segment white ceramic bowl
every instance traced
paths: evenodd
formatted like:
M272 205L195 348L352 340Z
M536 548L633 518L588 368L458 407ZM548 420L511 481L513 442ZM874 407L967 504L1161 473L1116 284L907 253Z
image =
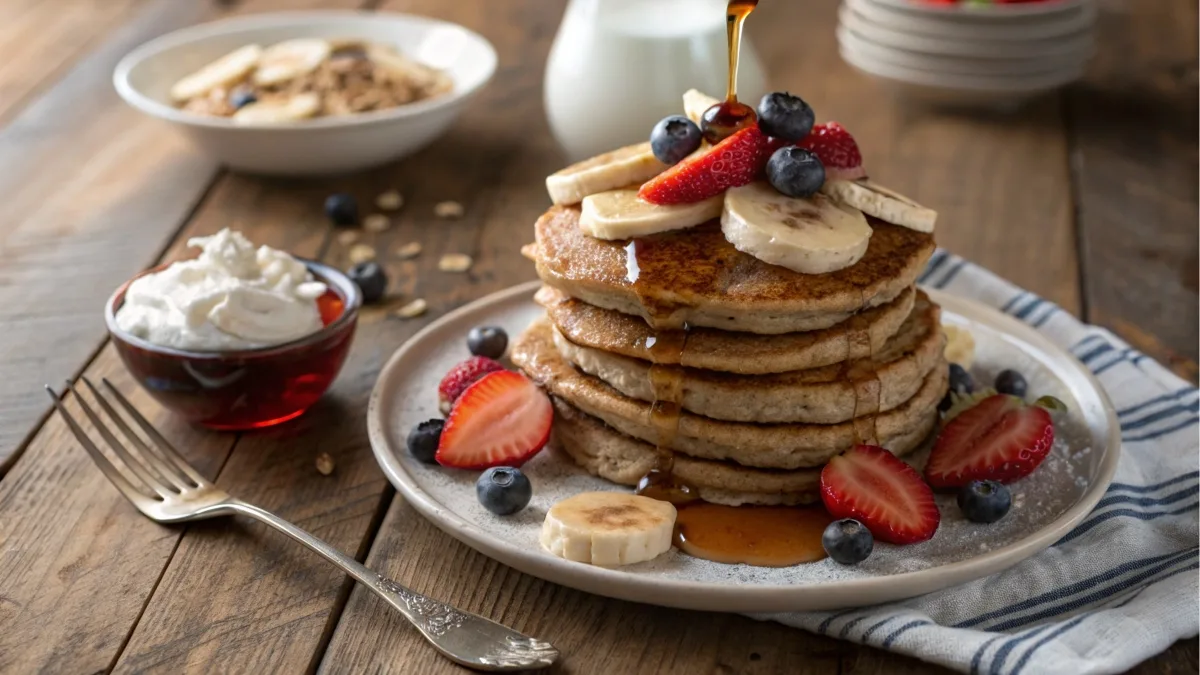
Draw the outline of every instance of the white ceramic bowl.
M958 16L967 19L971 18L988 19L999 18L1003 19L1031 17L1045 17L1074 11L1095 1L1093 0L1052 0L1046 2L1007 4L961 2L953 4L945 4L922 2L918 0L873 0L876 4L885 5L894 9L918 15Z
M188 135L196 145L231 168L254 173L277 175L306 175L338 173L371 167L407 156L433 141L453 123L471 96L490 80L498 63L494 49L485 38L456 24L408 14L313 11L249 15L186 28L160 37L139 47L122 59L114 73L115 88L128 104L147 114L170 123ZM386 110L276 124L235 124L229 119L185 112L171 105L167 92L178 79L238 47L252 43L265 45L296 37L351 37L389 44L418 61L447 71L455 84L450 94Z

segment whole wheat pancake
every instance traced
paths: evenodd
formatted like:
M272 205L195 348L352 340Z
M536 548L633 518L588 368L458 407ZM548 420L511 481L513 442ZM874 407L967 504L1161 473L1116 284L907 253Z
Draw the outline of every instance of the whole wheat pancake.
M940 359L911 400L890 411L862 417L839 424L759 424L716 420L684 411L679 416L678 432L670 443L670 449L698 458L734 461L747 466L786 469L820 466L833 456L872 436L883 446L901 455L918 446L933 427L937 417L937 407L947 388L948 370ZM553 344L552 329L547 322L538 322L518 337L512 347L511 358L525 373L556 396L628 435L654 443L660 432L651 419L651 404L624 395L599 379L578 371L564 359Z
M768 375L741 375L690 368L678 368L682 393L680 403L685 410L714 419L745 422L834 424L872 413L895 409L914 396L931 370L941 362L944 338L940 328L940 309L920 292L913 312L897 334L870 357L816 368ZM656 398L648 362L574 344L555 329L551 328L554 343L564 359L585 373L597 377L626 396L652 403Z
M888 303L913 284L935 248L932 236L870 218L873 231L866 253L857 264L828 274L806 275L766 263L739 251L725 239L716 221L680 231L664 233L627 242L599 240L584 234L579 227L579 210L575 207L553 207L536 222L536 244L528 249L543 282L589 304L642 317L658 329L690 325L764 334L776 334L827 328L863 309Z
M779 470L751 468L732 463L690 458L685 455L675 455L672 471L676 477L696 489L702 500L714 503L733 505L747 504L788 505L813 503L819 500L819 469ZM658 466L659 458L654 446L621 433L555 397L553 401L555 409L552 446L561 451L590 473L618 484L635 485L642 476Z
M916 293L911 287L890 302L861 312L853 319L822 330L774 335L760 335L697 327L689 331L686 350L681 354L665 354L650 347L657 340L656 332L641 318L587 304L551 287L543 286L534 297L546 309L549 317L559 331L573 343L610 353L667 365L675 365L680 361L688 367L742 374L765 374L807 369L842 362L859 344L859 331L866 331L869 351L879 351L898 330L912 310Z

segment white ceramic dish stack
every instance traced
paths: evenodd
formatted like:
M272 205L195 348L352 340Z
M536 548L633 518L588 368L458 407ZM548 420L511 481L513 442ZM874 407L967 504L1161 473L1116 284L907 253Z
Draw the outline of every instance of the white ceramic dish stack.
M1092 0L1056 0L1011 4L974 3L936 4L919 0L844 0L840 10L837 34L841 56L847 63L907 96L944 103L1010 107L1081 78L1095 49L1094 32L1096 9Z

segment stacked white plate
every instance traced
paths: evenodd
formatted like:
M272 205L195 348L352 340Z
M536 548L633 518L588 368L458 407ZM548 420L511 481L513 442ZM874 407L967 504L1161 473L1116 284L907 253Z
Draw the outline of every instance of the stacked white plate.
M1095 0L1047 0L1043 2L983 4L966 0L953 4L939 4L918 0L844 0L839 13L838 40L842 58L854 67L906 94L942 102L964 104L1013 105L1081 78L1094 49Z

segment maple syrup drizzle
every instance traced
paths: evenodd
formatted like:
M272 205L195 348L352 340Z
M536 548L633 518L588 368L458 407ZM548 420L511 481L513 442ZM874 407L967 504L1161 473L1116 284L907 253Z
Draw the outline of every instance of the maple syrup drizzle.
M699 501L698 490L673 475L674 454L671 448L678 433L683 393L683 365L688 333L686 324L681 328L672 320L673 308L651 294L656 287L653 264L647 265L649 256L638 256L654 244L651 239L635 239L626 246L626 278L637 294L655 334L646 341L651 363L648 375L654 396L649 415L656 432L657 466L639 480L635 493L675 504L679 508L674 537L675 546L689 555L721 563L781 567L821 560L826 556L820 538L832 519L823 507L765 506L725 506ZM746 17L757 7L757 0L728 0L727 25L729 68L726 100L704 111L701 127L706 139L713 144L758 121L754 109L737 101L736 87L742 27ZM864 351L851 345L862 340L848 340L846 364L852 351L856 354ZM869 335L866 331L865 356L871 353Z
M651 361L648 375L653 394L650 410L650 422L655 429L657 461L655 467L639 480L635 493L679 505L687 504L698 499L697 491L673 475L674 453L671 449L677 436L681 412L684 373L682 363L688 335L688 327L672 328L667 307L651 294L654 270L652 266L644 270L637 254L653 244L646 240L634 239L626 247L626 279L632 285L649 317L649 323L656 333L645 341ZM642 278L644 274L650 276L649 280Z
M745 20L756 7L759 0L729 0L726 13L728 60L728 74L726 98L723 102L713 105L702 114L701 129L706 140L714 145L736 132L753 124L758 120L754 108L738 101L736 92L742 30Z
M674 536L675 545L689 555L721 563L776 567L782 567L817 561L826 556L821 541L823 531L833 519L822 507L768 506L727 506L701 502L682 507L678 511Z

